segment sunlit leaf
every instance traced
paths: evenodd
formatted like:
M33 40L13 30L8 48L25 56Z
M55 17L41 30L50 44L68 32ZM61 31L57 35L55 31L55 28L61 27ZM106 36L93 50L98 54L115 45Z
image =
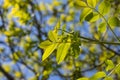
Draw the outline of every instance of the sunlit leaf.
M107 60L106 63L107 64L106 71L108 71L112 69L113 67L114 69L114 65L112 61L111 60Z
M43 61L49 56L50 56L51 53L57 48L58 44L56 43L54 43L52 44L46 48L44 54L43 52L42 61Z
M88 6L92 7L96 7L97 1L98 0L87 0L87 2Z
M74 5L75 7L79 9L79 8L86 7L87 7L87 5L84 1L80 0L75 0Z
M90 80L97 80L106 76L105 72L101 72L103 71L99 72L98 72L91 77Z
M106 13L110 12L111 5L109 1L103 0L100 4L98 8L98 11L103 15L108 14Z
M120 72L120 63L118 63L115 67L115 71L119 76Z
M47 41L42 41L44 42L40 43L39 47L43 49L45 49L53 43L48 40L45 40Z
M69 43L65 42L67 43L62 43L58 46L57 51L57 59L56 57L58 64L62 62L66 56L70 47L71 43Z
M48 36L51 41L56 42L57 42L57 33L54 31L50 30L48 33Z
M110 76L107 77L106 76L104 80L112 80L114 79Z
M89 78L83 77L78 79L76 80L89 80Z

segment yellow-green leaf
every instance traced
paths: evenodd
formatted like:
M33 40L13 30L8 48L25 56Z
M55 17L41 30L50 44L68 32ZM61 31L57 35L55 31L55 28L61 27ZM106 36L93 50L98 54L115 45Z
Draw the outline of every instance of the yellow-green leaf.
M51 41L56 42L57 42L57 33L54 31L50 30L48 33L48 36Z
M57 53L57 60L58 64L62 62L66 56L70 47L71 43L62 43L58 46Z
M78 79L76 80L89 80L89 78L83 77Z
M114 79L110 76L107 77L106 76L104 80L112 80Z
M87 0L87 2L88 6L92 7L96 7L97 1L98 0Z
M91 77L90 80L100 80L98 79L102 78L106 76L105 72L101 71L102 72L98 72Z
M118 63L115 67L115 71L119 76L120 72L120 63Z
M79 0L75 0L74 5L75 7L79 8L83 7L87 7L87 4L83 1Z
M53 43L48 40L47 40L45 41L41 43L40 43L39 47L43 49L45 49Z
M103 15L107 14L110 10L111 6L110 2L105 0L103 0L100 4L98 8L98 11Z
M44 53L42 57L42 61L43 61L49 56L50 56L51 53L57 48L58 44L59 43L54 43L52 44L46 48Z
M112 61L111 60L107 60L106 63L107 64L106 71L110 70L114 68L114 65Z

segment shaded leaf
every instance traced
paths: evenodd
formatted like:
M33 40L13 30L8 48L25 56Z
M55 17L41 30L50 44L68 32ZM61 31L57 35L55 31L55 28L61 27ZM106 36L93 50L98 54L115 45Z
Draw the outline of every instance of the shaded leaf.
M88 22L93 22L97 21L100 17L98 13L92 12L86 16L85 20L90 21Z
M103 22L101 23L100 23L98 27L98 31L102 33L106 31L106 25L108 25L104 22Z
M120 20L116 17L113 17L109 18L108 22L110 25L111 26L120 26Z
M82 22L88 14L92 12L92 9L88 8L84 8L80 16L80 22Z

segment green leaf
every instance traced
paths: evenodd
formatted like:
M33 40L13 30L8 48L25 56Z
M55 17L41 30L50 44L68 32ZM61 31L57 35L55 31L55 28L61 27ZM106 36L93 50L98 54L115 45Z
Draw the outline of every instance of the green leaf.
M108 71L114 68L114 65L112 61L111 60L107 60L106 63L107 64L106 71Z
M97 1L98 0L87 0L87 2L88 6L92 7L96 7Z
M108 77L110 76L104 78L106 79L103 80L113 80L112 77Z
M78 79L76 80L89 80L89 78L83 77Z
M44 53L42 57L42 61L43 61L56 49L58 45L58 43L54 43L52 44L46 48Z
M109 26L114 26L117 27L115 26L120 26L120 20L116 17L112 17L110 19L109 17L108 23L111 25Z
M53 43L48 40L47 40L45 41L41 43L40 43L39 47L43 49L45 49Z
M119 76L120 72L120 63L118 64L117 64L115 68L115 71Z
M99 14L95 12L92 12L86 16L85 20L90 22L94 22L98 20L100 18Z
M105 15L110 11L111 5L109 1L103 0L100 4L98 8L98 11L103 15Z
M90 80L97 80L106 76L105 72L101 71L102 72L98 72L91 77Z
M54 31L50 30L48 33L48 36L51 41L56 42L57 42L57 33Z
M80 16L80 22L82 22L88 14L92 12L92 9L88 8L84 8Z
M98 27L98 31L101 33L104 33L106 30L106 25L108 25L104 22L100 23Z
M74 5L74 6L78 8L87 7L87 4L83 1L79 0L75 0Z
M58 46L57 53L57 59L56 57L58 64L62 62L66 56L70 47L71 43L62 43Z

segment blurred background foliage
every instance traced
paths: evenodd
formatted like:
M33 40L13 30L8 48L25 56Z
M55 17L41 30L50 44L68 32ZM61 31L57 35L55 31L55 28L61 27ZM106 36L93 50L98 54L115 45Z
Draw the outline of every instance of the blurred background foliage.
M104 19L99 16L94 10L89 11L83 9L86 7L86 1L94 1L92 0L0 0L0 80L21 80L19 79L28 80L77 80L79 77L79 80L97 80L102 77L106 80L120 80L120 69L118 64L120 63L120 41L117 40L111 30L112 29L119 39L120 35L120 0L95 0L97 5L90 5L95 2L91 2L87 5L94 7L96 10L100 9L101 13L108 23L105 22ZM42 61L42 57L44 50L39 47L40 43L49 38L47 35L49 31L54 29L54 27L59 20L60 18L60 26L58 26L69 33L76 33L72 36L75 36L77 32L78 34L77 38L82 35L81 39L81 43L73 45L77 53L77 57L70 51L67 55L63 62L57 65L56 58L56 50L44 61ZM111 44L97 43L92 40L111 42L118 42L118 45ZM113 71L112 75L108 76L111 71ZM111 26L110 30L107 26ZM85 38L90 38L87 40L83 38ZM109 7L105 7L106 4ZM102 5L102 7L99 6ZM103 14L102 12L103 9Z

